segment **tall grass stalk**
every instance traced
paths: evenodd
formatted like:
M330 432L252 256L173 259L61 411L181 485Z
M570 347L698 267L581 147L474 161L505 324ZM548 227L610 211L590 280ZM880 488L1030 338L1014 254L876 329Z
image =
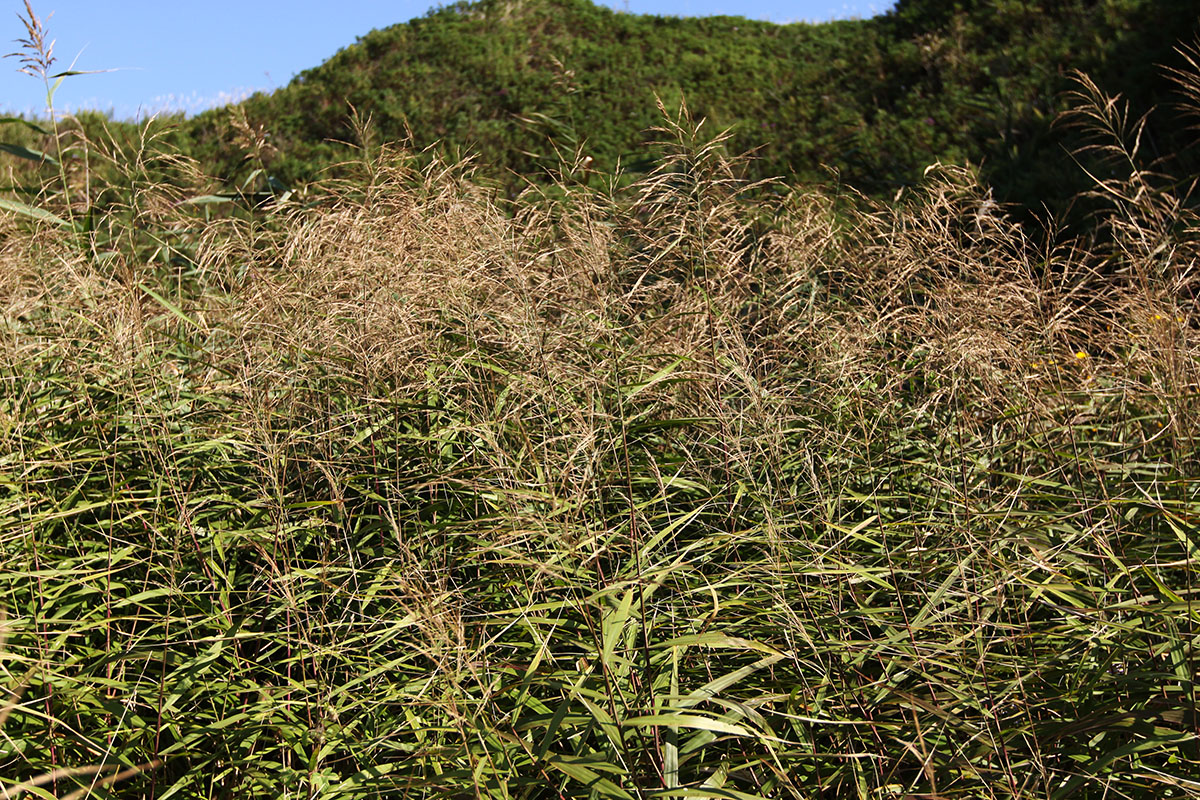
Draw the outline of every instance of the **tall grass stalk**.
M1196 713L1198 455L1192 428L1198 386L1193 264L1200 248L1186 203L1175 204L1175 225L1158 226L1161 196L1143 192L1109 208L1090 239L1032 232L1009 219L967 170L937 166L903 202L886 206L739 182L737 164L684 113L668 117L665 168L624 190L570 183L505 204L473 180L469 165L419 157L391 144L372 148L369 187L329 186L317 203L264 215L208 214L177 185L144 181L102 221L117 234L105 259L75 247L66 232L13 216L0 220L0 682L0 786L9 797L636 797L1191 797L1200 791L1200 721ZM140 177L157 144L150 138L128 168Z

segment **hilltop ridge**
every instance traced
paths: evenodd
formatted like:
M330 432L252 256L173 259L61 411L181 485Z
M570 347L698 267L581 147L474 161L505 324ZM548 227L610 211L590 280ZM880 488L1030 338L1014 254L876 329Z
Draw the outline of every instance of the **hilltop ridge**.
M418 148L435 144L476 157L483 173L511 186L557 165L559 153L583 148L597 171L644 168L658 115L656 95L672 106L682 95L694 113L716 128L733 127L732 149L755 152L754 177L779 176L798 181L825 181L831 167L848 185L883 196L916 180L933 161L978 164L1001 199L1029 205L1075 194L1084 179L1063 152L1073 146L1069 133L1052 127L1075 70L1087 72L1109 91L1122 92L1140 109L1171 99L1169 85L1157 65L1178 62L1168 30L1187 43L1196 27L1195 4L1181 0L938 2L904 0L886 14L871 19L782 25L734 17L680 18L619 13L586 0L483 0L437 8L423 17L369 33L274 93L256 95L237 106L249 125L271 135L270 169L287 182L310 180L331 164L350 157L351 110L370 118L380 141L407 138ZM206 112L190 124L198 153L222 175L233 180L245 157L228 109Z

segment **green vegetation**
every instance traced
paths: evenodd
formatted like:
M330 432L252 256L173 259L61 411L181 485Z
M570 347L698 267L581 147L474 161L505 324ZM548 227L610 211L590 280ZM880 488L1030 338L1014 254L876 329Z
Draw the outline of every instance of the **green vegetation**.
M192 126L198 156L231 182L241 174L246 124L270 135L272 171L289 186L311 181L325 168L350 157L351 109L372 118L381 141L410 138L417 150L439 142L450 152L476 156L482 172L515 193L527 178L540 181L559 163L555 148L568 156L579 147L605 175L621 161L635 173L647 172L647 130L656 124L655 95L674 107L682 93L696 116L718 129L733 127L732 151L757 150L751 176L827 183L833 167L843 182L882 198L917 183L925 167L934 162L978 164L1000 200L1039 209L1046 202L1057 208L1087 186L1063 149L1077 147L1069 131L1052 128L1074 69L1086 72L1107 89L1133 98L1142 111L1173 96L1157 65L1182 65L1172 48L1196 29L1196 4L1182 0L1081 0L948 3L943 0L907 0L887 15L863 21L778 25L733 17L686 19L616 13L586 0L488 0L450 5L415 21L372 32L280 90L246 100L232 125L227 109L204 113ZM1167 154L1185 143L1155 129L1155 145Z
M271 144L248 118L238 191L218 192L185 155L187 134L67 118L41 130L9 122L12 189L0 213L0 789L5 798L719 798L1047 798L1196 797L1200 787L1197 649L1200 645L1200 324L1196 306L1200 233L1185 162L1160 160L1119 104L1088 79L1076 81L1068 117L1096 164L1086 231L1038 230L1007 215L971 168L938 166L892 203L746 177L760 168L729 158L732 143L676 105L660 108L644 175L603 174L568 160L513 200L466 163L389 143L362 148L332 177L292 192L273 173ZM1200 52L1185 50L1175 85L1200 111ZM361 119L354 141L373 141Z

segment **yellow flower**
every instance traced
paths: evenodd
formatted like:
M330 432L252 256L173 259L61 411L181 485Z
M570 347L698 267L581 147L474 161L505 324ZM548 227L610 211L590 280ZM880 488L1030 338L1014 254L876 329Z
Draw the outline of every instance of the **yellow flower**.
M1086 359L1089 355L1083 351L1078 351L1074 354L1076 359Z

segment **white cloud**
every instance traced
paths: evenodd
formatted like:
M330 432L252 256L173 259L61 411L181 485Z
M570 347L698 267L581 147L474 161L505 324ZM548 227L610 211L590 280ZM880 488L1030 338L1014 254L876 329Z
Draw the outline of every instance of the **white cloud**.
M63 114L86 110L100 111L118 119L141 119L158 115L182 114L190 116L209 109L242 101L258 91L262 91L261 87L239 87L232 90L209 93L194 91L184 94L169 93L156 96L144 103L133 105L126 103L115 104L109 99L94 97L71 101L63 100L55 103L56 113ZM34 118L46 116L46 109L31 106L23 108L7 106L7 113L15 113Z
M159 95L136 107L124 105L115 109L116 115L125 118L144 118L149 116L180 113L190 116L212 108L238 102L247 98L257 91L261 91L261 87L239 87L228 91L222 90L215 93L201 93L195 90L185 94L170 93Z

